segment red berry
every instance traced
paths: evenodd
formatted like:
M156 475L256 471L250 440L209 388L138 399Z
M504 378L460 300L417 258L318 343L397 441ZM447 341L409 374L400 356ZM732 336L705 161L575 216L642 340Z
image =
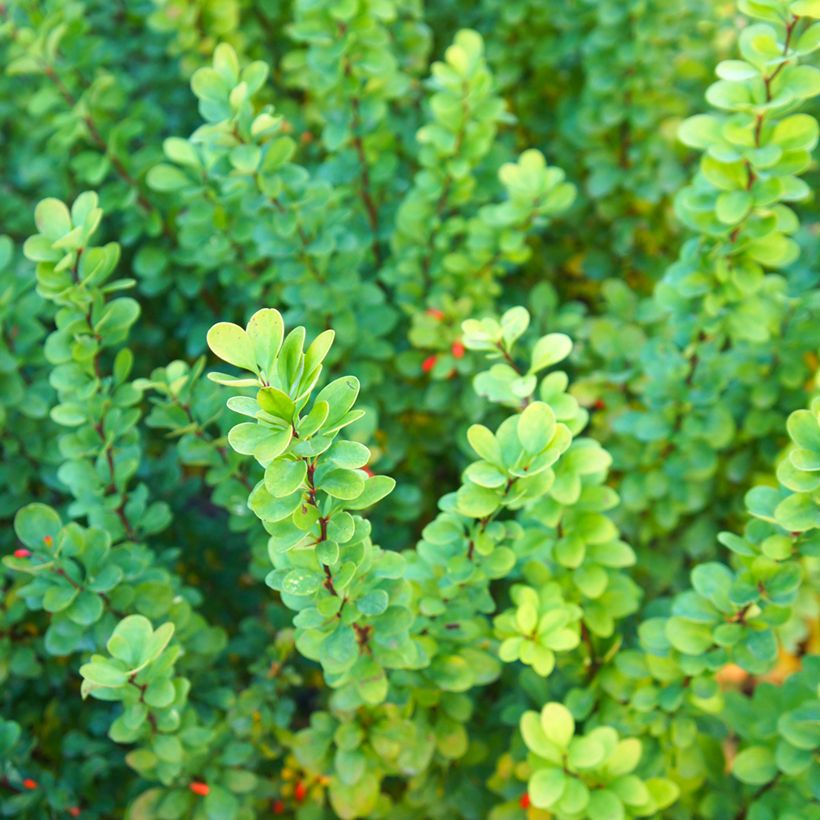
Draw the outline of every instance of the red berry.
M444 313L440 310L433 308L431 308L426 311L428 315L435 319L441 321L444 317Z
M362 469L369 477L373 477L375 473L371 470L369 466L365 465Z
M432 355L426 358L422 364L422 372L428 373L432 370L435 365L437 361L437 355Z
M294 791L294 796L297 802L302 802L305 798L307 794L307 789L303 781L299 781L295 786Z
M528 793L525 792L520 798L519 803L522 808L526 809L530 807L530 799Z
M285 809L284 804L282 800L276 800L273 805L273 813L278 815L284 813Z
M24 779L22 784L25 789L30 790L34 790L38 788L38 783L36 780L29 778Z
M465 354L465 348L463 344L459 339L452 344L451 350L452 354L455 358L459 359L463 358Z
M18 548L13 552L14 557L20 558L24 558L28 557L32 554L31 551L25 548Z
M80 815L81 811L79 807L78 806L74 806L70 808L69 807L68 812L71 816L76 817Z
M189 784L189 789L194 793L201 796L206 796L209 794L210 788L205 782L195 781Z
M601 399L597 399L593 404L593 408L597 410L602 410L606 408L606 406L605 402Z
M43 539L44 543L47 548L51 548L53 545L53 537L50 535L46 535Z

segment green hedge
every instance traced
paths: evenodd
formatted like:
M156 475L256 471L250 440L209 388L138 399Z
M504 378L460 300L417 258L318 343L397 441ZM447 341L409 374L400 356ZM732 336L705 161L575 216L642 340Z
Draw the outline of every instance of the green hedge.
M235 818L609 818L648 817L768 820L820 819L818 571L820 567L820 279L815 188L820 4L815 0L486 0L423 5L418 0L13 0L0 6L0 156L3 160L0 253L0 817Z

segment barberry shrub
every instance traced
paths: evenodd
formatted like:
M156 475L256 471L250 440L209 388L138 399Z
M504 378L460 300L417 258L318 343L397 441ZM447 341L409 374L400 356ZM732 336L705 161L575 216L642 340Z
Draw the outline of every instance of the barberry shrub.
M778 820L820 819L818 571L820 567L820 226L814 198L820 4L815 0L494 0L423 5L417 0L137 0L13 0L1 5L3 194L0 198L0 551L0 816L225 820L275 816L601 820L636 817Z

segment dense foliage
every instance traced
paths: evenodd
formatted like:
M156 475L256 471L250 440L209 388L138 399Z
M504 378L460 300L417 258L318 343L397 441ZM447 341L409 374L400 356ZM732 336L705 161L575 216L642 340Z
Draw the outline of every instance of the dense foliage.
M421 5L420 0L11 0L1 5L0 448L0 817L237 818L609 818L650 817L764 820L820 818L820 638L817 589L820 566L820 222L814 197L819 0L485 0Z

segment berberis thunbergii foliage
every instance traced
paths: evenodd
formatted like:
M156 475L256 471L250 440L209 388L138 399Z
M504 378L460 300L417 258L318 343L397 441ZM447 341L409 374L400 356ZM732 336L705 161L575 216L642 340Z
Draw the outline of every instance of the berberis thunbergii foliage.
M480 0L421 4L419 0L10 0L0 5L0 227L0 817L249 820L255 817L554 820L820 820L820 221L816 207L820 25L819 0Z

